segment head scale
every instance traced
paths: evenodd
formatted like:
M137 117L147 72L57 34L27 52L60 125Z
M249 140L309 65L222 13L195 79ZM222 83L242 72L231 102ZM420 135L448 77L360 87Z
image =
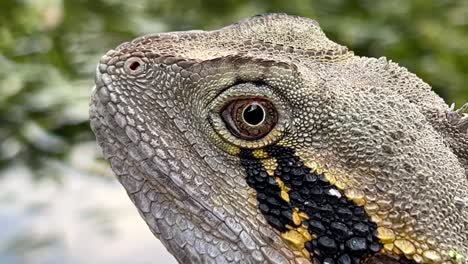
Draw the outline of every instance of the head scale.
M308 19L280 14L271 14L252 18L218 30L168 33L145 36L123 44L103 56L98 66L91 106L91 124L105 157L152 231L181 263L235 262L310 263L440 263L444 261L459 262L468 252L467 228L468 224L467 135L463 113L452 111L423 81L396 64L383 59L358 57L344 47L328 40L316 22ZM252 113L260 116L244 117L245 109L252 109L252 101L262 106Z

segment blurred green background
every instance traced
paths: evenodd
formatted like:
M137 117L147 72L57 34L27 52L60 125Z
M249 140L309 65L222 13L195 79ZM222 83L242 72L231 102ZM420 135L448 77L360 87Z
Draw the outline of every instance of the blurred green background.
M206 0L139 0L129 1L107 0L1 0L0 8L0 263L24 263L34 259L34 263L76 263L82 260L73 253L77 251L93 256L98 255L92 243L86 248L77 249L83 240L70 235L70 229L75 228L87 234L87 240L97 241L97 245L123 240L122 244L113 246L127 248L119 254L144 261L155 258L149 253L141 253L141 247L125 247L133 239L140 241L153 241L145 227L138 218L127 218L132 231L138 223L141 227L141 236L128 235L120 225L109 228L116 222L115 216L136 214L101 159L88 123L88 101L93 82L95 66L100 56L120 43L143 34L166 31L197 29L215 29L252 15L267 12L283 12L312 18L318 21L329 38L352 49L357 55L377 57L384 56L406 67L426 81L449 103L455 102L457 106L468 101L468 1L444 0L398 0L386 1L364 0ZM125 258L108 259L102 254L103 259L95 258L93 262L129 263ZM76 218L87 220L93 219L89 225L69 224ZM105 242L94 237L98 234L111 238ZM47 225L43 223L57 222L60 227ZM57 200L67 201L67 205L57 205ZM97 196L87 195L91 188ZM64 214L70 217L60 220ZM111 202L121 201L116 205ZM106 199L98 198L108 195Z

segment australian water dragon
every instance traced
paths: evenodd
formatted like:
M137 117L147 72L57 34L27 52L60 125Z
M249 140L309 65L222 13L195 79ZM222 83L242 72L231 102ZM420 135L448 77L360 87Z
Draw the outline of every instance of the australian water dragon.
M330 41L314 20L280 14L259 15L216 31L194 31L166 33L143 36L107 52L99 62L91 106L91 125L106 158L151 230L181 263L434 263L465 263L468 252L468 119L464 113L468 104L457 110L449 106L431 90L430 86L401 66L384 58L358 57L345 47Z

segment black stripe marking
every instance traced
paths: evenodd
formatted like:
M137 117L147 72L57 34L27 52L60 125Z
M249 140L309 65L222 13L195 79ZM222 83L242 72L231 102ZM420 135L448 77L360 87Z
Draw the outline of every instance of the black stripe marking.
M362 206L357 205L347 199L337 188L330 184L324 176L312 172L294 153L290 148L278 146L271 146L266 149L267 153L277 159L278 166L275 172L275 176L280 178L290 190L289 194L291 207L296 207L307 214L309 218L302 223L308 227L309 232L318 238L306 243L306 248L319 263L359 263L363 259L380 251L382 247L376 235L377 226L369 217Z
M269 176L261 161L253 157L251 150L241 150L241 163L244 168L247 176L246 179L248 185L256 190L258 203L259 203L259 208L269 224L279 231L284 232L288 230L286 225L295 226L292 220L292 214L293 210L290 204L281 198L281 190L274 178Z
M291 148L279 146L270 146L265 149L269 156L276 158L277 165L274 176L280 179L290 189L289 194L290 202L281 199L281 190L274 177L269 176L261 161L253 156L251 150L241 149L241 164L245 169L247 176L246 180L249 186L256 190L260 210L270 225L277 230L283 233L289 230L286 226L297 227L292 220L293 208L297 208L302 212L306 213L309 219L303 219L302 225L307 227L310 234L314 234L317 238L306 243L305 247L309 252L313 261L322 264L415 264L414 260L409 260L403 256L388 256L381 253L382 245L377 237L377 224L373 222L362 206L358 206L354 202L347 199L342 192L328 182L324 175L311 171L294 152Z

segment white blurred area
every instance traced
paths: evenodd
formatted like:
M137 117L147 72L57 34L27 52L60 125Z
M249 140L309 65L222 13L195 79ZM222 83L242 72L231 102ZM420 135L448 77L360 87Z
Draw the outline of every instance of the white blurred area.
M126 194L122 186L113 178L107 177L87 175L63 164L51 162L49 165L53 172L61 175L37 179L28 167L17 164L5 170L0 178L0 264L19 264L27 263L42 264L65 263L142 263L177 263L174 259L152 234Z

